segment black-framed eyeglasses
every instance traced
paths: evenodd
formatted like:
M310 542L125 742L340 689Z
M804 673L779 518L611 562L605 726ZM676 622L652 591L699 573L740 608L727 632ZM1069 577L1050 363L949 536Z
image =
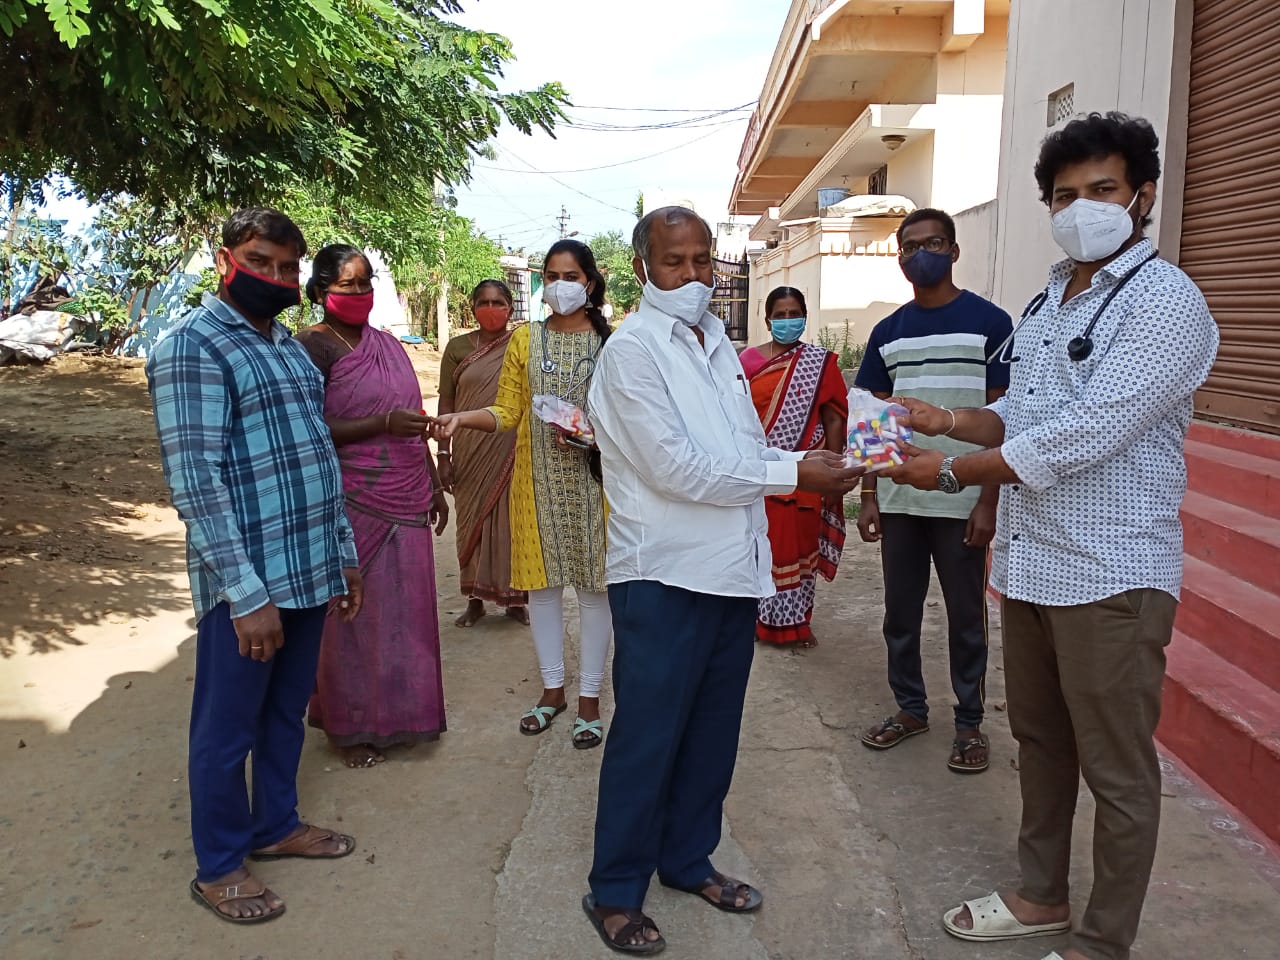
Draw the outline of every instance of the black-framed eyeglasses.
M922 249L935 253L940 253L946 250L950 245L950 239L940 236L927 237L923 242L909 241L902 243L899 248L899 257L903 259L909 258Z

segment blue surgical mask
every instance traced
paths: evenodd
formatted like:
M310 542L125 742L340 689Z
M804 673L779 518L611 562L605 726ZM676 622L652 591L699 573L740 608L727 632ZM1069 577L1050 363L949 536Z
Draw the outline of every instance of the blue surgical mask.
M777 342L784 344L793 344L799 341L806 328L806 317L796 318L779 318L770 320L772 337Z
M936 252L920 249L908 259L900 263L902 271L908 280L917 287L930 288L935 286L947 277L952 267L952 251Z

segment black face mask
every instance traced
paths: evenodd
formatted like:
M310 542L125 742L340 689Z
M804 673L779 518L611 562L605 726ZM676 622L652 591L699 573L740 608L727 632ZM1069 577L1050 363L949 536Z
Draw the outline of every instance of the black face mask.
M227 294L248 318L262 320L273 319L284 310L300 303L300 287L296 284L286 284L253 272L238 264L228 250L227 255L231 268L224 280Z

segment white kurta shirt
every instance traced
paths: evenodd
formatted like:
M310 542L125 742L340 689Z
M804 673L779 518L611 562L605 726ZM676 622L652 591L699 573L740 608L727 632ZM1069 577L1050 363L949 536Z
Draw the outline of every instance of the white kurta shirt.
M649 580L697 592L724 596L763 597L775 594L763 496L794 491L801 454L769 448L736 352L720 319L707 312L698 325L705 339L701 345L690 327L658 311L646 300L608 340L599 357L588 400L589 413L601 452L605 492L609 508L606 571L608 583Z
M1067 354L1067 342L1082 334L1098 307L1122 277L1154 252L1145 239L1097 272L1089 289L1061 303L1073 266L1068 260L1052 267L1044 305L1016 332L1009 394L992 406L1007 425L1002 455L1021 481L1002 487L991 577L993 586L1007 597L1045 605L1066 606L1096 601L1131 589L1152 588L1180 595L1183 546L1179 510L1187 487L1183 445L1193 412L1193 393L1206 379L1217 352L1218 329L1198 288L1182 270L1162 259L1148 261L1111 302L1093 330L1094 350L1085 361L1072 361Z

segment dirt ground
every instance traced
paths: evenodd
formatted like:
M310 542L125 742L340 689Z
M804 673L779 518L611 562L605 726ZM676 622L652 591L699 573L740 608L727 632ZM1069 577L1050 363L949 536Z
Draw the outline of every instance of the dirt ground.
M179 523L167 501L140 361L70 357L46 367L0 368L0 844L9 856L0 878L0 959L345 958L390 960L590 958L608 956L581 915L600 753L571 750L567 722L536 738L518 736L515 720L538 696L538 675L527 629L493 616L466 632L451 625L461 607L451 531L436 543L449 730L440 743L398 752L374 770L350 771L335 763L316 731L309 731L299 779L303 816L357 835L358 854L337 862L263 864L260 873L289 904L288 915L263 927L233 928L195 907L186 891L193 869L187 820L186 735L195 641ZM655 886L648 904L670 943L670 957L893 960L1038 960L1065 940L978 946L946 938L936 919L945 907L1012 881L1018 808L1015 753L1004 716L998 629L993 629L990 689L993 770L977 778L948 773L945 618L935 594L926 613L926 672L936 709L934 732L881 755L858 745L860 729L891 710L883 676L878 555L854 538L835 584L820 586L815 626L823 645L810 652L758 650L719 865L761 884L769 902L755 918L732 917ZM1280 859L1170 761L1167 765L1162 841L1135 958L1260 958L1280 957ZM1073 901L1080 910L1088 893L1089 800L1080 801ZM434 395L438 355L413 349L426 395Z

